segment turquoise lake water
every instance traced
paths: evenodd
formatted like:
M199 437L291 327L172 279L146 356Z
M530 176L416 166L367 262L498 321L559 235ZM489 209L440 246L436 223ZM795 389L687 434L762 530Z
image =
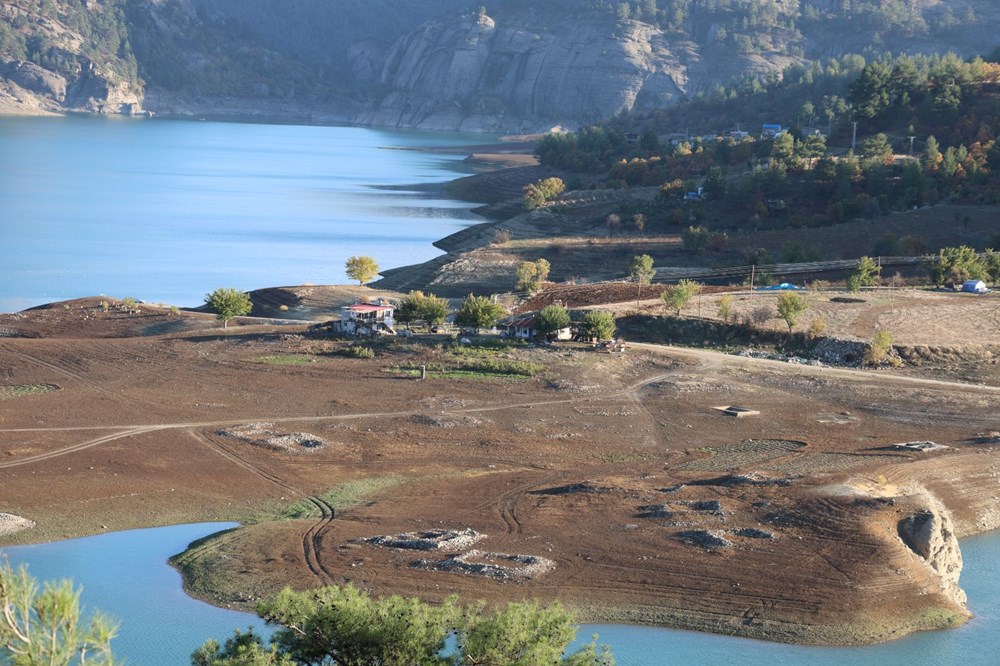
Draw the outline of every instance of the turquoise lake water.
M245 289L306 283L346 284L343 266L347 256L371 254L383 269L420 262L441 254L431 243L481 219L469 212L470 205L425 192L392 188L419 183L440 183L461 175L463 155L413 149L480 144L494 139L483 135L375 130L362 128L78 117L0 119L0 312L13 311L51 301L102 294L187 306L201 304L204 294L221 286Z
M182 592L179 575L165 563L169 556L183 550L190 541L227 527L228 523L209 523L122 532L34 546L10 548L6 550L11 563L28 563L34 576L45 579L69 577L84 587L84 604L118 616L122 626L120 636L112 643L116 652L134 666L180 666L188 663L189 653L209 637L225 638L236 628L262 627L254 616L215 608L192 599ZM994 666L1000 663L1000 577L995 576L1000 556L1000 533L991 533L961 541L966 566L961 580L976 618L959 629L918 634L889 644L860 648L823 648L791 646L691 632L615 625L582 625L579 636L586 639L596 631L601 641L611 645L620 666L695 665L788 666L806 665L825 666L855 665L868 666Z

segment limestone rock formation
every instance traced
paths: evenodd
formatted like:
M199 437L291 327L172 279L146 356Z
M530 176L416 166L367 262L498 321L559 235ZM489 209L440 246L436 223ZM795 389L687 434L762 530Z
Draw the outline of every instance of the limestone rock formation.
M928 493L921 493L917 496L923 506L898 522L898 533L901 540L931 568L940 576L944 590L956 601L963 604L967 601L965 593L958 585L963 565L962 555L949 511L938 500Z
M659 30L647 24L631 21L615 27L598 15L571 18L557 30L536 30L514 22L502 26L486 16L467 16L458 21L432 20L398 41L389 54L380 81L390 92L357 118L359 122L378 125L407 126L452 130L539 129L560 121L571 125L595 121L625 110L647 110L668 104L682 96L689 87L686 64L697 57L690 43L670 44Z

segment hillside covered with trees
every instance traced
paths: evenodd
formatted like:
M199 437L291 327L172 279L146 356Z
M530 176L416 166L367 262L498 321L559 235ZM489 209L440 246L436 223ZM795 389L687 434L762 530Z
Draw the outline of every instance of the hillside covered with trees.
M622 117L575 133L549 134L536 149L544 165L574 173L575 185L589 182L601 188L660 187L656 203L639 206L641 213L655 226L691 226L721 231L821 227L940 203L995 204L1000 190L1000 145L996 142L1000 120L1000 65L977 57L966 62L954 55L881 57L868 61L855 55L814 70L791 69L769 86L694 100L657 113ZM875 244L873 255L922 254L930 249L917 235L903 238L885 238ZM766 112L791 128L773 138L761 138L758 120ZM712 124L728 114L733 131L740 121L755 133L710 132ZM786 261L808 260L808 252L799 247ZM669 134L666 129L689 124L692 132ZM822 117L823 132L802 128ZM703 193L692 201L689 194L700 187Z

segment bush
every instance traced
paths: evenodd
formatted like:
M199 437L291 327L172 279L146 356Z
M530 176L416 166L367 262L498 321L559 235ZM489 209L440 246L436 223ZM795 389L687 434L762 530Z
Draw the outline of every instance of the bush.
M719 318L723 321L728 323L734 314L732 308L734 298L730 295L725 293L720 299L718 303L718 309L717 313Z
M865 365L872 366L879 366L887 360L892 347L893 339L891 335L887 330L882 329L876 332L865 353L863 361Z
M376 354L375 350L369 347L357 345L351 345L339 351L339 354L350 358L371 359L375 358Z
M824 317L816 317L810 324L807 334L809 338L813 339L821 337L824 335L827 329L827 323Z

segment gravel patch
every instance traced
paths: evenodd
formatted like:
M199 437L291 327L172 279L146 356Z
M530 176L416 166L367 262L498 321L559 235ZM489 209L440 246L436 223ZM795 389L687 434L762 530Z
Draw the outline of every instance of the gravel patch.
M276 451L293 452L304 450L313 450L327 446L328 442L323 438L317 435L309 433L282 433L274 430L274 424L269 422L254 422L227 429L219 430L217 434L242 441L252 445Z
M13 514L4 513L0 513L0 535L6 535L11 534L36 527L36 524L32 521L27 519Z
M443 560L435 561L422 560L415 563L414 566L430 570L482 576L501 581L524 580L535 578L554 569L556 565L554 561L539 556L516 554L509 554L472 550L463 554L451 556Z
M392 548L430 551L437 550L462 551L487 536L470 529L459 530L437 529L425 531L404 533L392 535L381 535L361 540L375 546Z
M717 530L686 530L676 533L675 536L683 543L703 548L710 551L716 551L733 547L732 542L725 538L725 533Z

